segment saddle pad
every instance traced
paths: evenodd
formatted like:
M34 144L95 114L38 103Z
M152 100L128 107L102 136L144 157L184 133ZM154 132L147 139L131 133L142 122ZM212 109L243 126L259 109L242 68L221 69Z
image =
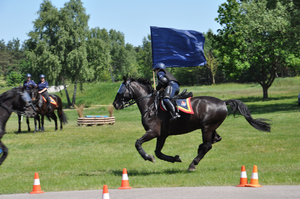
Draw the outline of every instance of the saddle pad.
M190 100L192 98L190 97L186 99L178 99L176 100L177 106L179 110L185 113L192 114L194 114L194 112L192 108Z
M176 107L181 111L188 114L194 114L194 112L191 105L190 98L192 97L190 97L186 99L177 99L176 102L177 107L176 105ZM160 107L163 111L167 111L162 101L161 100Z
M49 95L50 101L50 103L54 105L57 105L56 101L50 96ZM47 101L44 97L43 95L42 97L45 102L47 102Z

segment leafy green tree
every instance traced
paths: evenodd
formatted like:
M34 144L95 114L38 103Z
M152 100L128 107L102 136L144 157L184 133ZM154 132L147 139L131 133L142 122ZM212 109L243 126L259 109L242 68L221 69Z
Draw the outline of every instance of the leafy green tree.
M137 61L138 65L137 69L141 77L148 79L150 79L153 77L152 66L152 54L151 41L151 37L149 34L148 36L143 38L142 46L136 48L137 54Z
M87 54L86 44L86 40L88 33L88 25L89 15L86 14L85 9L81 0L70 0L69 2L65 3L64 7L59 11L59 21L58 42L58 47L60 50L59 60L61 63L63 68L59 74L63 80L66 77L70 78L74 84L74 91L72 100L72 104L74 107L76 97L77 87L77 83L85 81L91 78L93 71L88 67Z
M227 2L222 4L218 9L219 15L216 20L224 27L218 31L218 35L215 38L218 43L218 55L222 58L222 62L224 65L224 69L228 76L234 79L237 79L243 71L249 69L256 81L262 86L263 92L263 99L268 99L268 89L272 84L276 76L276 71L278 67L286 64L286 59L291 51L291 50L287 45L291 39L285 34L291 29L290 16L288 10L294 7L292 3L284 5L277 1L276 7L273 9L267 9L267 0L255 1L256 0L243 1L227 0Z
M51 84L57 83L58 76L62 69L61 65L59 61L57 45L58 39L57 35L59 19L59 14L57 8L53 6L49 0L44 0L41 4L38 12L38 18L33 22L34 26L34 30L29 32L28 35L30 37L25 43L26 52L27 58L32 65L32 74L34 71L37 75L41 74L45 74L47 81Z
M111 29L109 32L109 34L111 45L111 49L110 53L111 57L111 73L112 81L119 80L121 80L123 75L126 74L126 69L125 62L126 64L127 55L125 47L125 40L124 35L122 32Z
M215 57L214 56L212 52L207 52L209 53L205 53L205 57L207 61L207 64L206 65L209 70L210 70L212 77L212 84L213 84L217 83L215 82L215 78L217 71L219 63L218 59Z
M11 40L13 41L8 41L7 46L4 41L5 40L1 40L0 43L0 75L5 77L5 78L13 71L18 72L16 73L20 74L20 71L18 66L21 60L25 58L23 48L21 48L20 41L18 38L16 39Z
M8 87L9 86L17 86L21 84L22 84L24 78L22 74L18 72L13 71L8 74L6 79Z
M109 70L111 58L110 55L110 46L108 42L109 41L105 41L108 37L108 33L106 29L102 30L101 29L97 27L98 28L93 28L89 30L89 33L87 39L87 59L89 66L94 74L92 80L95 81L107 81L110 79L110 75Z
M34 22L34 30L28 34L30 38L26 43L26 50L27 57L32 66L33 70L46 75L49 82L53 84L59 84L61 81L64 85L69 107L71 104L65 81L66 79L70 79L74 84L74 91L72 103L74 106L76 95L77 83L88 80L94 72L88 67L86 41L88 30L88 25L87 25L89 17L85 12L85 8L80 0L71 0L64 5L64 7L59 10L53 6L49 0L44 0L38 12L39 16Z

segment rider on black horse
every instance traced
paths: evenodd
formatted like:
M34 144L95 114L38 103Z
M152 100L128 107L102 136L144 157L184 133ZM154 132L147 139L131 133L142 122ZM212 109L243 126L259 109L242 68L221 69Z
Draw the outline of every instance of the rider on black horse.
M178 94L180 90L179 83L175 77L169 72L166 69L165 64L161 63L157 63L154 67L153 71L154 70L156 72L158 80L158 84L156 88L156 90L161 90L159 89L164 88L165 90L164 94L163 101L166 107L170 113L172 117L170 120L175 120L180 117L179 113L177 112L176 111L175 107L171 101L171 100L173 96Z
M31 74L28 73L26 76L27 80L24 81L23 86L25 90L25 91L30 92L28 91L32 88L34 88L38 85L32 80L31 79Z
M51 107L49 95L47 90L48 88L48 83L49 82L45 81L45 76L46 75L42 74L38 77L40 77L40 81L37 86L38 88L38 93L40 93L44 98L45 96L45 98L47 102L47 108L49 112L51 111Z

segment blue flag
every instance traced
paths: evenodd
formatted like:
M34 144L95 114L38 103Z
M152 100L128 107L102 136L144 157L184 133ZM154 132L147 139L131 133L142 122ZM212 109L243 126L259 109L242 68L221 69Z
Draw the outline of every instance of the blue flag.
M206 61L203 50L205 41L203 34L196 31L190 30L182 30L167 28L155 27L151 26L152 57L153 61L153 66L160 62L164 63L166 67L188 67L205 65Z

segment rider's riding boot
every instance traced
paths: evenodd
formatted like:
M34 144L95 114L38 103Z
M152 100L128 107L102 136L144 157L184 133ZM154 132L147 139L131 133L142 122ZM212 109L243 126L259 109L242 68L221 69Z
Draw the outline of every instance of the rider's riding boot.
M169 111L172 117L171 117L170 121L176 120L177 118L181 117L176 111L176 110L170 99L164 99L164 102L166 107Z

